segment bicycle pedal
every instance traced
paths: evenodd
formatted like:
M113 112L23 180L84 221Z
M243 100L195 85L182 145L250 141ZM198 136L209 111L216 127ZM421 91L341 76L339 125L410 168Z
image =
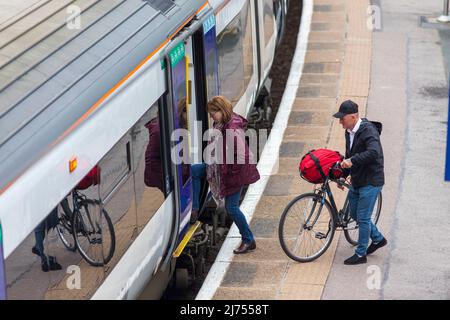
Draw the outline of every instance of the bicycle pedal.
M326 238L326 235L321 232L317 232L315 235L315 238L319 239L323 239Z

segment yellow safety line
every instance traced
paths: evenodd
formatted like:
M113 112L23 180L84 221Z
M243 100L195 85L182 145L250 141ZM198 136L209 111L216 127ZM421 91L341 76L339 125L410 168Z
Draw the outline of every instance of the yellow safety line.
M195 232L201 224L200 221L198 221L193 225L191 226L181 242L180 243L177 248L173 254L173 257L176 258L180 256L184 249L187 244L192 237Z

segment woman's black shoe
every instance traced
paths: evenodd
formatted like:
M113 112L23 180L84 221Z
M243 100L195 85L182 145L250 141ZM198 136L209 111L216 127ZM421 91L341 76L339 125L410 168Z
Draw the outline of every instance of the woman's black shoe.
M247 243L241 242L240 246L236 249L233 252L236 254L243 254L252 251L256 249L256 242L254 241L250 243Z

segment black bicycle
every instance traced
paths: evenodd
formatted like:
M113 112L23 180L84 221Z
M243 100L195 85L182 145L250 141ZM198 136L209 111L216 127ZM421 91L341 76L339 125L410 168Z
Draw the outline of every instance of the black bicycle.
M58 214L59 222L57 228L58 234L64 245L68 250L73 251L78 250L81 256L92 266L102 266L108 263L112 259L115 249L115 234L112 221L105 209L101 206L100 201L89 199L74 188L71 194L72 202L70 206L68 196L61 203L62 210L58 210Z
M328 248L332 242L336 229L341 228L344 232L345 237L350 244L357 245L358 235L358 224L350 215L348 203L348 194L342 209L338 211L330 186L330 182L334 182L348 189L350 185L343 181L332 177L332 172L340 169L339 163L336 163L321 186L315 189L313 193L306 193L296 197L287 205L282 214L279 225L279 238L282 249L291 259L301 262L310 262L321 256ZM380 216L382 201L382 193L380 192L377 198L371 218L373 223L377 224Z

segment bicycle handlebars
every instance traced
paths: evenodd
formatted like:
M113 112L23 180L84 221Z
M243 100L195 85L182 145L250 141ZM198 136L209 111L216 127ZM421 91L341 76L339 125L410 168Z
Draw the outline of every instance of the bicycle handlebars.
M330 179L334 182L338 184L338 186L342 186L348 188L350 187L350 184L347 184L344 180L343 182L340 178L338 179ZM330 171L331 173L333 170L337 170L343 172L343 169L340 164L342 163L338 161L332 167Z

